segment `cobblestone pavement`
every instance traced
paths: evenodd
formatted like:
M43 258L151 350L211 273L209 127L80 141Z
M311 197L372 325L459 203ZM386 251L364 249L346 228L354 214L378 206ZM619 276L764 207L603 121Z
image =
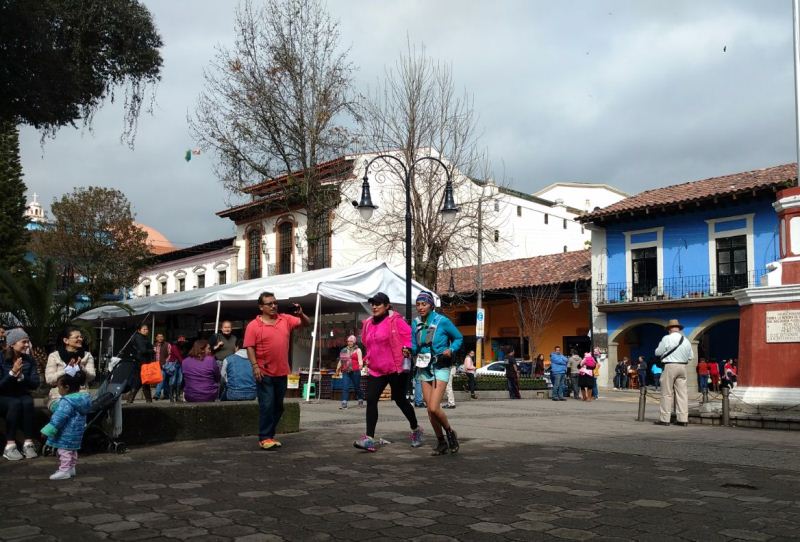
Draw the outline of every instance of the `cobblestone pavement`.
M450 413L455 427L461 428L462 450L454 456L430 457L430 438L422 449L411 449L396 407L382 402L379 432L393 442L373 454L353 450L351 443L363 424L363 408L339 412L334 402L303 406L303 433L284 436L281 451L259 451L253 438L220 439L137 448L122 456L103 454L81 457L76 479L52 483L46 477L56 468L54 457L0 464L0 539L5 540L274 540L599 540L796 540L800 519L798 434L702 427L663 428L631 421L632 406L623 399L600 404L495 401L461 405Z

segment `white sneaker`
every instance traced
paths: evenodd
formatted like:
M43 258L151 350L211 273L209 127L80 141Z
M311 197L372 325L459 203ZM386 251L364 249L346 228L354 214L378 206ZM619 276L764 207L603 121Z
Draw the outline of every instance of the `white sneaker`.
M52 474L49 478L51 480L65 480L71 478L71 476L70 471L65 471L57 470L56 472Z
M21 460L24 458L16 446L11 447L7 447L4 449L3 456L6 460L15 461Z
M22 453L26 459L32 459L38 457L38 453L36 451L35 445L32 443L23 444Z

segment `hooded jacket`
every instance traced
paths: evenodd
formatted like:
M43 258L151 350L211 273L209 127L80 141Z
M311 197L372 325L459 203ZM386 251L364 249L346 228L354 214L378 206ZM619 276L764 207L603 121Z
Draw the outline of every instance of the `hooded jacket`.
M92 400L88 393L80 392L64 396L50 407L55 408L50 421L40 432L48 437L47 444L57 449L74 450L79 450L86 425L86 417L91 408Z

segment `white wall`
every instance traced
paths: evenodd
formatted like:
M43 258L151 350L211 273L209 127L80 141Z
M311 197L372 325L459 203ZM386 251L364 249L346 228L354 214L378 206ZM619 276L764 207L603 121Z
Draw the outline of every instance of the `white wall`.
M185 290L190 290L198 287L198 278L201 274L205 276L205 287L216 286L218 282L219 276L218 272L222 270L226 271L226 283L231 283L236 281L235 264L235 249L228 248L207 253L156 265L143 271L138 284L135 289L135 297L145 297L146 284L150 286L149 296L160 295L160 282L166 279L166 293L173 293L178 291L179 277L185 278Z

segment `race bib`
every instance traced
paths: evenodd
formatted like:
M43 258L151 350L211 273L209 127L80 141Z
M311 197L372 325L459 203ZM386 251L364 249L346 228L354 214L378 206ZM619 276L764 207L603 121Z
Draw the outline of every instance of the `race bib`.
M427 368L431 361L431 353L419 353L416 357L415 365L419 368Z

